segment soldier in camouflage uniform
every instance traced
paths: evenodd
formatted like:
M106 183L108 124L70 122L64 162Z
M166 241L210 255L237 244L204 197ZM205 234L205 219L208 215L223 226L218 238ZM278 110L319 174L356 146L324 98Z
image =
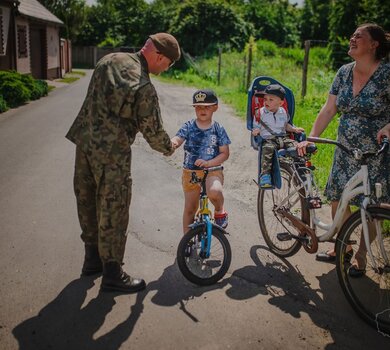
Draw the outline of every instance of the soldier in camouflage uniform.
M103 272L101 289L125 292L136 292L145 288L144 280L130 277L122 269L125 248L131 196L131 146L139 130L153 149L166 155L172 154L173 150L170 138L163 127L157 95L148 73L158 74L166 70L181 57L179 45L174 37L166 33L159 33L150 36L141 50L136 53L114 53L101 58L94 71L85 100L79 113L66 136L71 141L76 144L76 152L74 182L74 190L76 195L78 215L82 231L81 237L85 245L85 256L82 274L87 275Z

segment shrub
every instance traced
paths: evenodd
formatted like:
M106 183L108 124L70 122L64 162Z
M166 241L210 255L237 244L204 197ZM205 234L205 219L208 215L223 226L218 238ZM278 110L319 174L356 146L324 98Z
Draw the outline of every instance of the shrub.
M33 78L30 74L25 75L14 71L0 71L0 93L5 101L6 105L12 107L16 107L27 102L29 100L35 100L39 98L48 94L48 85L45 81L41 80L37 80Z
M48 85L46 81L37 79L36 81L35 79L35 85L40 92L40 97L48 95L49 89Z
M266 40L258 40L256 44L257 44L257 47L258 55L263 56L271 56L271 57L276 55L278 51L278 46L273 42Z
M29 90L30 92L30 99L33 100L39 99L42 96L39 87L36 85L35 80L30 74L26 75L26 74L20 76L20 79Z
M2 113L8 110L8 108L7 104L2 95L0 95L0 113Z
M296 65L300 66L303 64L304 58L304 51L298 48L284 48L284 49L280 51L283 58L289 59L295 62Z
M0 92L3 96L7 103L11 107L16 107L25 103L30 99L30 90L26 87L24 85L20 80L14 80L12 81L6 81L2 84L0 88Z

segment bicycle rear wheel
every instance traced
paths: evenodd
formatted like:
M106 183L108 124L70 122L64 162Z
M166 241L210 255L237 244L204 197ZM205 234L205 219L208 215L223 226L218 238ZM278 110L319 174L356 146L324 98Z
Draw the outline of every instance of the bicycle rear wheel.
M369 225L370 246L373 254L373 258L377 266L375 268L372 261L366 252L364 241L360 211L353 213L345 223L342 228L336 242L336 257L337 255L336 267L339 281L343 291L348 301L356 313L380 332L390 334L390 209L375 207L368 208L368 211L370 216ZM367 263L365 270L361 277L354 277L350 275L349 269L355 258L358 253L359 262L366 257ZM351 262L344 258L352 245L353 255Z
M278 206L280 202L286 198L295 191L295 192L286 202L283 207L309 225L310 211L305 207L304 198L305 193L303 188L297 189L299 180L294 177L291 166L283 162L280 162L282 185L280 189L263 189L259 188L257 205L258 219L262 235L267 245L274 254L281 257L288 257L297 253L301 247L301 243L297 239L292 239L284 241L279 240L277 235L282 233L287 235L292 234L298 235L299 233L295 227L285 218L276 213L274 209Z
M231 261L231 247L221 228L213 224L210 252L210 256L206 257L202 253L201 244L202 240L207 245L207 238L206 225L202 225L190 230L185 234L178 245L177 254L177 260L179 268L183 275L191 282L200 285L212 285L221 279L229 269Z

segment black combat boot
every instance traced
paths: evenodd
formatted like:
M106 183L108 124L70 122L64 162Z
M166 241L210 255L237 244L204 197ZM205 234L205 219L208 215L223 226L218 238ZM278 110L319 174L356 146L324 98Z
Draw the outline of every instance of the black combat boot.
M103 271L103 265L99 255L98 246L94 244L90 245L85 244L85 256L84 263L82 269L82 275L87 276L95 274L100 273Z
M126 293L135 293L146 288L145 280L137 278L133 278L123 271L121 265L117 262L109 262L104 264L103 270L103 274L101 286L101 291L114 291Z

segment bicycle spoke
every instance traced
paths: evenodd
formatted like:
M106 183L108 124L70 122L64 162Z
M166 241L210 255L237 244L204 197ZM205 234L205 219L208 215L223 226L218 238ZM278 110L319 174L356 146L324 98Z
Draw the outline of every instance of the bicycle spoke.
M215 283L223 277L229 268L231 260L231 249L228 241L220 228L215 226L212 227L212 231L210 253L206 258L206 249L202 248L202 240L205 248L207 245L206 242L208 238L204 227L200 226L185 234L179 245L177 255L178 266L185 277L192 282L201 285L209 285Z
M346 223L337 243L337 270L342 288L348 300L356 312L381 332L390 334L390 266L387 259L390 254L390 210L376 209L370 211L370 215L373 220L369 226L369 246L373 259L371 259L365 244L363 234L360 213L354 214ZM359 269L365 269L359 277L351 273L352 266L357 262ZM352 246L353 254L351 262L345 262L344 256L348 250L349 252Z

